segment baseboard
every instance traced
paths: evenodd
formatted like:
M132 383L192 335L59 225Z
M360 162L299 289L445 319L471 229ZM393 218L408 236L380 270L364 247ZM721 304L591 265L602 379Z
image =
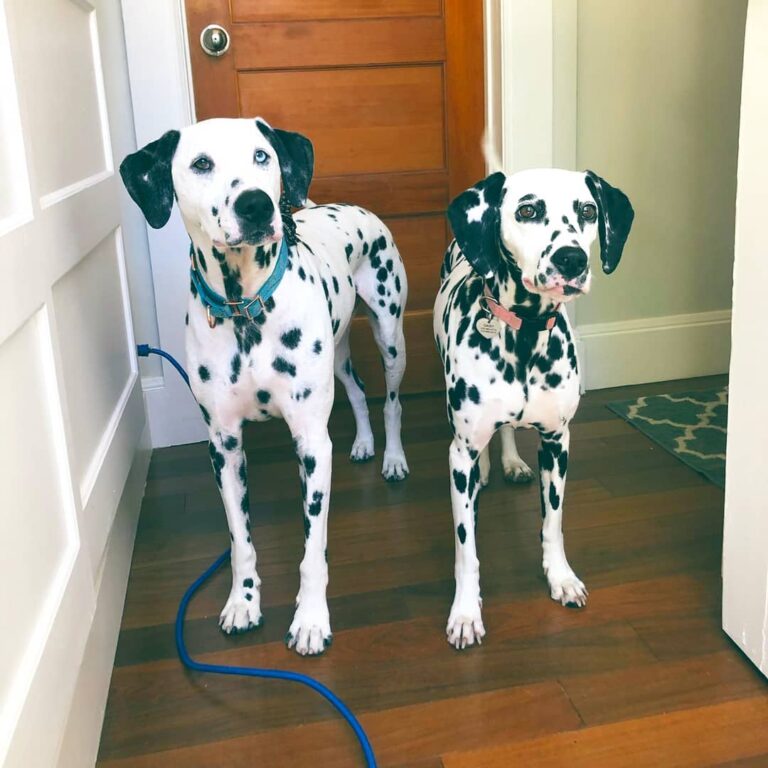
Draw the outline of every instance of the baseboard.
M57 764L58 768L82 768L95 765L125 598L135 535L151 454L149 431L147 424L140 440L117 510L99 572L96 607L80 668Z
M648 318L610 323L583 325L578 328L580 358L586 390L724 373L728 371L730 355L730 335L731 313L729 309L701 313Z

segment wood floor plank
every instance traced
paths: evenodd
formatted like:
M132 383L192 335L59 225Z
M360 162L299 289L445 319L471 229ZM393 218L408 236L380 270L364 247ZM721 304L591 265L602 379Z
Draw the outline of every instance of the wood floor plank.
M768 698L758 697L589 728L502 746L443 755L444 768L507 768L518 765L533 768L592 768L598 767L625 768L660 766L667 768L698 768L716 765L724 761L755 757L768 751Z
M409 706L363 715L361 721L376 752L379 766L419 765L445 750L478 747L578 728L582 723L560 686L553 681ZM206 768L217 764L222 754L227 753L227 768L251 768L254 764L274 768L292 768L311 755L313 763L328 768L355 768L360 765L360 750L354 737L346 726L337 720L322 722L252 734L223 742L212 742L173 750L173 754L159 753L103 762L104 768L156 768L168 765L182 765L186 768ZM511 722L509 712L517 713Z

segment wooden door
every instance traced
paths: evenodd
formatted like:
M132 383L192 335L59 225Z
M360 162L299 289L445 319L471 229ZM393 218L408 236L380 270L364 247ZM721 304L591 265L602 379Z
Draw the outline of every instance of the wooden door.
M261 115L278 127L303 132L315 143L315 179L309 194L315 202L349 202L365 206L385 219L404 258L410 286L405 322L408 362L403 391L414 392L443 388L443 377L432 339L431 309L438 286L440 262L450 236L444 212L451 197L476 181L485 171L479 144L484 126L483 8L481 0L186 0L186 5L197 118ZM370 394L384 394L381 365L364 317L355 317L352 330L353 358ZM207 56L199 43L202 29L216 22L231 33L231 48L219 58Z

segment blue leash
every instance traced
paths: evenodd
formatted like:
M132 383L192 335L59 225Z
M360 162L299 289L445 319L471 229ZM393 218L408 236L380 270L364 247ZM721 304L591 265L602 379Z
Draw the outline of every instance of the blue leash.
M189 655L184 639L184 624L187 608L192 598L199 589L231 556L228 548L189 586L180 602L175 622L175 639L178 655L184 666L195 671L219 674L294 681L313 689L327 699L347 722L355 733L363 752L367 768L376 768L375 754L366 733L353 713L346 704L327 687L310 676L288 670L208 664L197 661ZM169 361L189 386L188 375L181 365L168 353L145 344L137 346L137 354L141 357L146 357L150 354L158 354Z

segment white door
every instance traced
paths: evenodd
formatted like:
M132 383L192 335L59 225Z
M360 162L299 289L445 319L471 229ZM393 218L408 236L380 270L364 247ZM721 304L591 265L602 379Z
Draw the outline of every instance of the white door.
M99 42L102 6L113 4L106 0L6 0L0 3L0 490L0 623L0 765L48 768L56 764L79 675L102 581L111 577L106 547L144 421L130 318L118 199L119 190L111 144Z

